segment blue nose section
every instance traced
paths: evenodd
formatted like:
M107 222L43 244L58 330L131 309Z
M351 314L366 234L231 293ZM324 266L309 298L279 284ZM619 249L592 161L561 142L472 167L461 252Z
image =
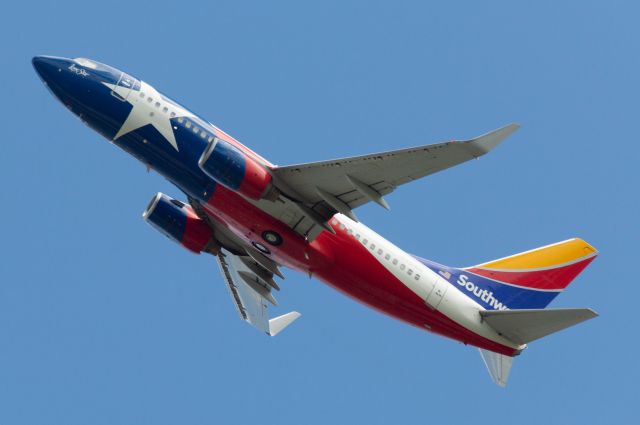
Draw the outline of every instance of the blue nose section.
M73 92L78 79L76 74L72 71L74 62L70 59L61 57L45 56L37 56L32 59L33 66L40 78L52 94L68 106L73 97Z
M76 115L86 124L110 140L115 136L127 118L132 108L131 104L125 100L132 90L139 90L140 85L139 81L110 66L85 58L69 58L49 56L37 56L32 59L33 67L51 94L56 98L71 112Z
M48 84L54 83L54 84L62 78L64 74L68 73L68 67L70 66L71 60L66 58L49 56L35 56L32 61L34 68L43 81Z

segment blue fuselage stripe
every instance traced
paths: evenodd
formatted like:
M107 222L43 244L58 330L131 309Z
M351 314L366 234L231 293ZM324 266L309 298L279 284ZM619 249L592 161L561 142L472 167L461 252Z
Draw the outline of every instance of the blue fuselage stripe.
M454 287L488 310L544 308L557 296L559 292L549 291L542 291L509 285L474 274L463 269L449 267L418 257L414 257L444 278Z

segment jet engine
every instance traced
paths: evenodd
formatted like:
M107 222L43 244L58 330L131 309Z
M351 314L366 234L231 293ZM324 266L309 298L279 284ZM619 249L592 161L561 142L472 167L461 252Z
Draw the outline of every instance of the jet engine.
M213 236L213 230L205 221L198 217L191 207L162 193L157 193L152 199L143 214L143 219L166 236L191 251L198 254L204 251L216 255L220 247Z
M255 200L266 199L274 201L278 198L278 193L273 184L271 174L256 161L229 142L214 138L208 145L197 163L204 173L226 187L248 198Z

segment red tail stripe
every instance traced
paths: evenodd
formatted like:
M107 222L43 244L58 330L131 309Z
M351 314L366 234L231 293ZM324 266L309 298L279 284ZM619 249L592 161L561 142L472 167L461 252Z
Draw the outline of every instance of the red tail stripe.
M559 290L568 286L571 282L596 256L578 262L561 267L550 269L534 271L513 271L515 272L489 270L473 267L468 269L470 272L492 279L534 289Z

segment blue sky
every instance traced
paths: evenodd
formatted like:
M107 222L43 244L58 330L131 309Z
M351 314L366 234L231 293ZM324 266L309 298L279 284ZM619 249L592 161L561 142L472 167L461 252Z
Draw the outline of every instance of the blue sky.
M0 18L4 99L0 105L4 135L0 162L3 230L0 297L0 424L191 424L243 422L290 424L363 423L452 423L516 421L521 424L638 423L633 410L638 401L637 328L638 182L639 8L635 2L423 2L109 2L10 2ZM404 187L389 197L390 213L374 205L357 210L362 221L409 252L450 265L469 265L580 235L601 251L600 257L551 305L557 307L593 307L602 317L534 343L515 362L507 390L493 386L476 350L414 329L373 312L308 277L289 271L279 298L282 308L302 311L303 318L271 340L238 319L212 257L191 255L156 232L141 219L143 209L156 190L179 196L178 190L82 125L48 94L29 63L34 54L90 57L125 70L158 87L279 165L283 165L475 136L514 121L523 128L490 155Z

